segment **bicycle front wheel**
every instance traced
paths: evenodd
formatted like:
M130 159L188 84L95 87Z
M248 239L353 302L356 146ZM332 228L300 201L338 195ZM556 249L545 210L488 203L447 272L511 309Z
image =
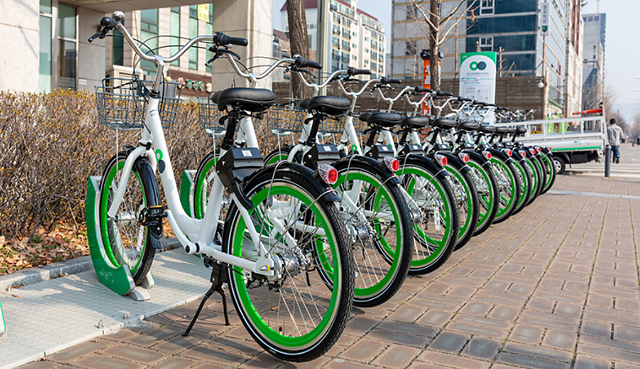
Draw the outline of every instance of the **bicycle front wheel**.
M553 185L555 181L556 177L556 173L554 169L554 165L552 155L549 151L548 155L546 152L542 154L542 163L543 169L546 174L546 180L542 189L541 194L546 193Z
M271 256L279 261L275 276L268 278L237 267L228 267L230 292L235 307L241 320L253 338L266 350L280 359L291 361L311 361L328 351L340 336L348 320L353 300L354 283L353 256L349 247L345 228L336 205L327 201L322 193L304 176L292 171L276 171L274 176L273 168L267 168L252 178L244 187L245 194L255 206L249 211L251 219L248 223L233 203L227 215L223 235L223 251L235 256L256 261L259 250L248 233L251 227L260 235L260 241Z
M100 188L100 211L99 215L100 235L109 261L116 267L127 265L136 285L140 284L150 269L155 253L151 240L158 237L154 234L162 234L156 230L152 233L149 226L142 225L139 221L142 212L150 206L159 205L158 189L150 166L145 158L139 158L135 161L126 186L126 191L116 214L112 217L107 214L116 194L123 173L123 169L128 153L122 151L110 159L103 172Z

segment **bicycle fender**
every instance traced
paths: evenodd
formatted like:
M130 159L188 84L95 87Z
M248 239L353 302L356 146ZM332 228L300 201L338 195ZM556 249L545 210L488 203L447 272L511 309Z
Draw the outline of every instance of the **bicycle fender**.
M400 181L394 173L382 166L380 162L375 159L368 157L360 155L355 155L342 158L332 164L338 171L348 168L350 163L355 162L366 166L382 178L391 177L387 182L398 186L402 185Z
M493 156L497 157L502 160L506 162L511 162L514 160L510 157L509 157L500 150L496 149L490 148L488 150L492 155Z
M467 165L460 160L457 155L451 152L443 151L439 151L441 152L437 152L437 154L447 157L448 166L449 165L453 167L453 168L462 172L463 173L467 173L471 170L470 169Z
M325 199L330 202L340 202L340 198L333 188L322 183L314 176L314 171L306 167L299 164L284 161L268 165L261 169L255 172L245 179L244 183L248 183L256 176L267 171L272 177L275 170L283 170L298 173L304 177L322 194L324 194Z
M489 161L484 158L481 154L475 151L471 150L462 150L462 152L469 155L475 161L481 164L481 166L486 167L491 167L492 165Z
M436 178L438 178L442 180L446 180L446 177L450 175L445 169L434 163L434 161L427 156L421 155L408 154L410 155L404 155L397 158L400 162L402 166L405 162L414 165L421 166L428 169L431 173L435 173Z
M154 172L148 160L143 157L139 157L134 163L133 170L137 172L144 185L148 190L146 195L147 207L150 208L156 206L161 206L159 191ZM163 236L162 223L158 226L150 226L149 229L150 239L151 244L154 249L162 249L161 239Z

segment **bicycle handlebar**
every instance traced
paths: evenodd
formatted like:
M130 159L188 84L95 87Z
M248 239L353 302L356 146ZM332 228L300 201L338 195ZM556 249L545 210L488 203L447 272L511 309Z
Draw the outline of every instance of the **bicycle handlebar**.
M371 70L363 69L358 69L351 67L350 66L347 70L347 72L349 76L362 75L371 75Z

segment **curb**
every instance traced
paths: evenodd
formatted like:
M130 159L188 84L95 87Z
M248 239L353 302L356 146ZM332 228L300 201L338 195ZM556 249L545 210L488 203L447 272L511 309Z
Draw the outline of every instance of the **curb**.
M48 264L41 268L37 267L23 270L10 274L0 276L0 291L6 291L13 287L33 284L44 281L82 272L93 269L92 261L90 256L83 256L63 262ZM172 249L180 245L177 238L170 238L165 241L166 247L163 251Z

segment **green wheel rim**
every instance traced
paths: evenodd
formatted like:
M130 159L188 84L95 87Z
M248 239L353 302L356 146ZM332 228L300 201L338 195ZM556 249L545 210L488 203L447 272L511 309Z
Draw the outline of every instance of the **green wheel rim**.
M430 245L435 245L436 249L428 256L420 259L416 259L417 255L414 251L414 258L411 263L411 268L421 268L430 264L437 260L447 246L449 237L451 237L452 228L447 226L441 240L435 239L424 233L422 229L416 225L413 227L415 236L421 239ZM395 173L401 177L404 175L410 175L422 177L435 188L443 204L443 210L439 211L441 217L445 224L452 224L451 213L452 206L448 200L445 190L441 187L439 181L435 180L434 176L430 173L413 166L410 167L402 167ZM411 197L414 194L416 182L413 176L411 180L406 186L406 191Z
M207 194L204 193L204 183L206 179L207 174L212 167L217 163L218 158L214 158L206 163L201 173L202 174L197 180L194 197L195 219L201 219L204 217L205 209L205 201Z
M467 216L465 217L464 222L459 222L461 223L458 234L458 240L463 239L472 228L471 221L474 209L473 208L473 203L470 190L466 182L458 170L445 165L445 169L457 180L464 190L466 194L466 202L467 208L466 212Z
M526 162L532 173L532 181L531 185L530 194L531 194L530 199L534 196L535 196L537 185L539 182L539 176L537 171L536 170L535 166L531 160L527 160Z
M543 157L546 163L547 163L547 167L550 168L550 171L549 171L547 176L547 180L545 184L544 189L545 191L550 185L552 180L552 176L555 174L552 172L554 170L553 163L551 159L546 155L543 155Z
M120 267L121 263L117 259L113 252L107 229L108 227L107 215L108 207L109 190L113 182L117 172L123 168L125 164L125 158L118 161L117 165L113 166L107 176L105 183L104 189L101 194L101 206L100 208L105 210L100 212L100 226L104 248L109 259L115 267ZM137 172L133 171L131 173L134 175L140 186L142 193L143 204L146 208L146 196L142 182ZM140 255L144 255L144 250L147 246L148 229L145 227L144 237L142 241L142 249ZM134 276L139 267L142 257L140 257L134 266L129 266L131 274Z
M333 286L331 293L331 298L321 322L316 325L314 329L307 333L297 337L286 336L270 327L263 319L255 308L247 290L242 272L242 267L233 267L236 272L232 274L242 308L254 327L260 331L263 336L282 348L300 348L312 345L330 328L330 324L335 316L341 289L342 277L340 273L341 268L338 267L341 262L337 244L327 221L317 203L309 196L290 186L276 184L270 187L265 187L253 196L252 201L255 206L249 213L254 213L258 205L265 200L268 196L289 195L299 200L308 207L315 216L318 226L325 231L328 243L333 256L333 261L331 279ZM232 232L232 254L238 257L242 257L242 247L245 235L246 225L244 220L238 213L238 220L236 228Z
M357 171L340 172L337 182L332 186L337 189L347 181L363 181L363 187L376 190L376 194L373 200L374 207L373 211L378 210L384 198L393 216L396 226L396 249L403 246L403 237L402 233L401 220L398 209L387 189L375 178L364 172ZM400 259L395 251L389 244L380 227L381 219L374 219L374 228L379 235L379 244L387 255L392 261L388 271L381 280L369 287L363 288L355 287L355 297L358 299L363 299L378 295L382 291L387 288L392 281L398 270Z
M477 224L476 229L480 229L484 225L488 219L488 215L492 212L494 204L494 193L490 178L488 173L483 168L473 161L470 161L466 164L468 165L476 170L480 174L482 179L483 179L488 190L485 194L478 191L478 198L481 203L479 207L479 215Z
M512 209L515 201L516 195L515 191L517 191L516 186L516 182L512 172L509 169L503 162L497 159L491 158L490 161L494 167L500 168L502 172L506 175L508 180L511 187L511 196L507 199L500 190L500 195L501 205L504 200L504 206L499 206L497 210L496 219L499 219Z
M529 189L527 188L526 179L526 172L524 168L516 161L514 161L513 164L516 169L520 174L521 178L522 178L520 191L521 195L517 202L516 207L519 208L523 205L525 198L525 194L529 193Z

